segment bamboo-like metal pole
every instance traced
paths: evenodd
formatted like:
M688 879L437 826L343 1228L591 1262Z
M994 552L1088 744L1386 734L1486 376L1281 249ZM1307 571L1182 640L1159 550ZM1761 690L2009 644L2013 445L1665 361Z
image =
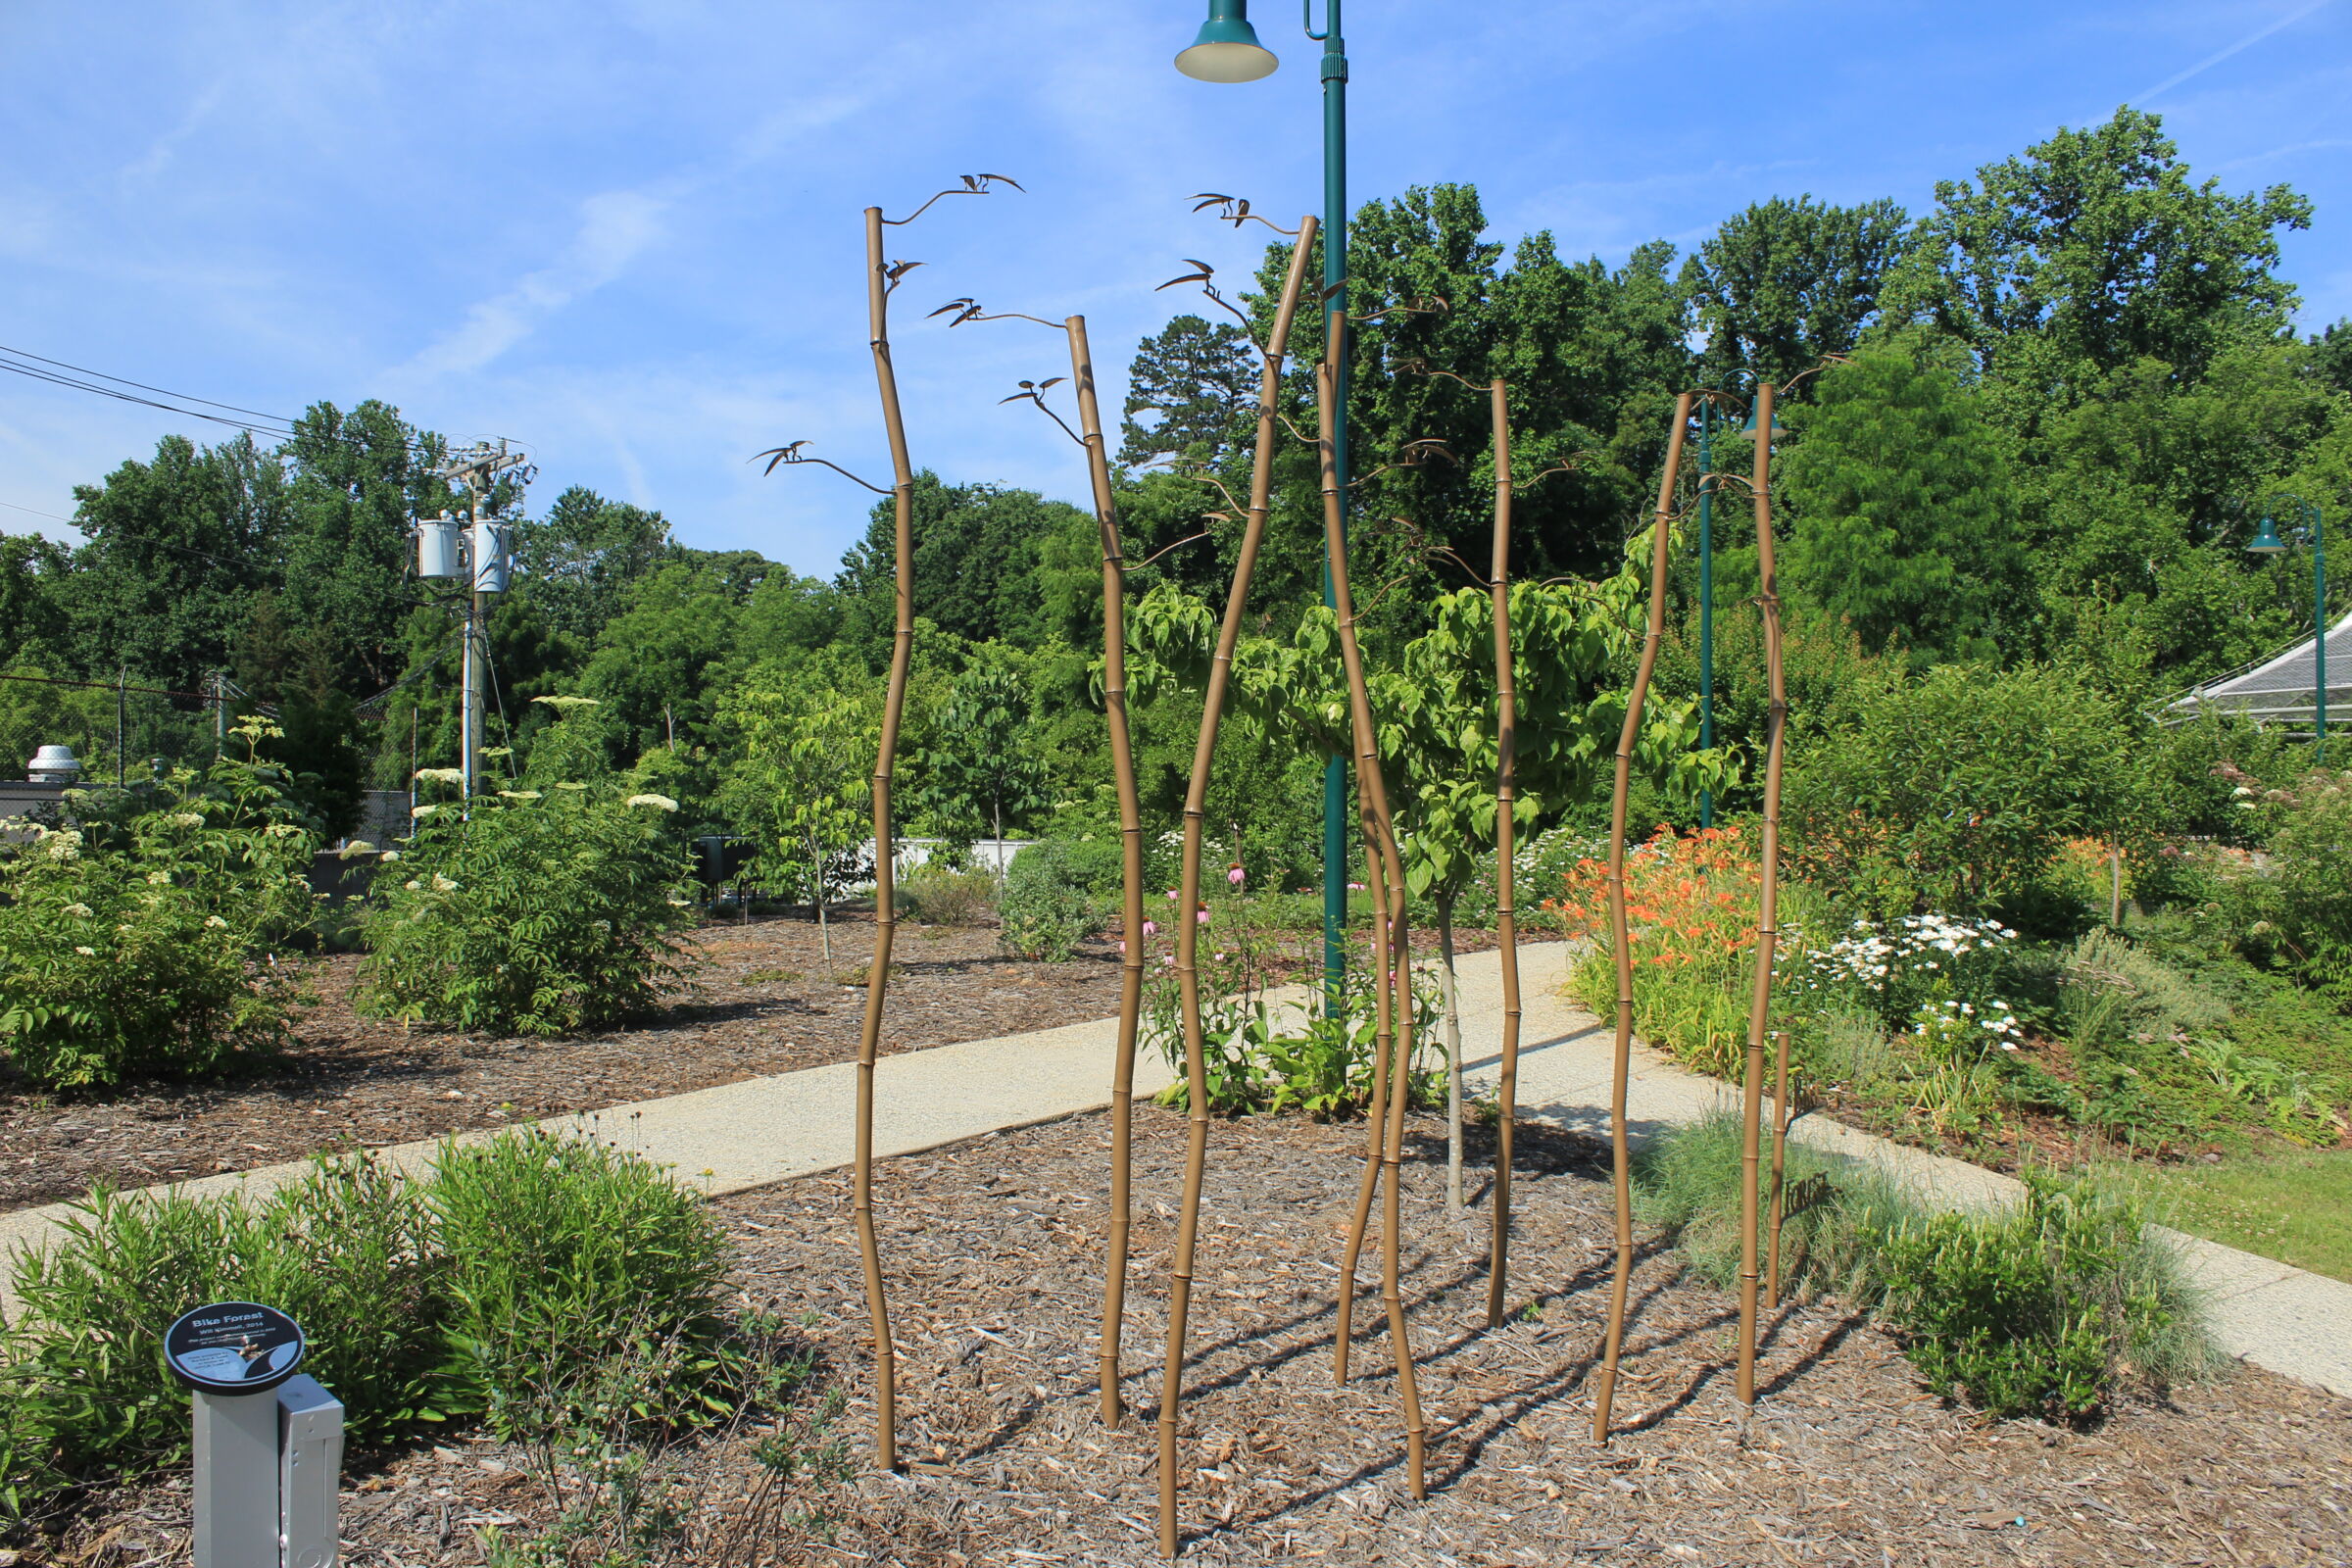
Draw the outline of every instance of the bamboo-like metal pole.
M1672 507L1693 396L1686 392L1678 397L1653 519L1651 589L1645 640L1627 707L1616 757L1607 883L1618 990L1611 1116L1615 1196L1616 1260L1610 1295L1604 1358L1594 1401L1593 1441L1607 1443L1625 1321L1633 1250L1630 1149L1626 1117L1634 1016L1631 937L1624 881L1631 769L1648 688L1662 644Z
M1503 1006L1496 1160L1494 1189L1487 1317L1490 1328L1502 1323L1506 1299L1516 1086L1522 1011L1519 985L1513 887L1515 843L1514 801L1516 698L1513 649L1508 607L1509 549L1513 509L1507 383L1497 376L1492 386L1495 497L1491 580L1497 691L1496 890Z
M1394 1026L1392 1010L1392 912L1387 862L1359 766L1357 784L1359 828L1365 845L1367 883L1373 906L1372 931L1375 1019L1373 1095L1366 1108L1367 1138L1365 1158L1344 1250L1335 1331L1335 1383L1345 1385L1348 1379L1353 1331L1352 1318L1363 1241L1368 1232L1371 1205L1378 1189L1385 1144Z
M1124 664L1124 564L1118 519L1085 318L1074 315L1065 320L1081 436L1087 455L1102 549L1104 618L1104 698L1121 829L1122 858L1122 982L1114 1074L1114 1220L1122 1264L1112 1291L1123 1298L1127 1160L1133 1078L1143 985L1143 858L1140 800L1135 774ZM1102 1404L1105 1423L1116 1425L1120 1417L1115 1315L1106 1298Z
M1776 1119L1770 1180L1770 1207L1767 1289L1769 1304L1776 1310L1781 1303L1781 1238L1784 1213L1785 1178L1787 1136L1790 1118L1788 1099L1788 1033L1781 1031L1775 1033L1777 1048L1776 1085L1774 1095Z
M883 212L877 207L866 209L870 343L894 472L894 644L872 787L872 819L875 847L875 936L860 1034L856 1105L854 1207L874 1345L877 1414L877 1463L885 1470L897 1469L895 1439L895 1354L872 1205L875 1066L896 928L891 786L910 662L912 631L912 498L914 482L888 337L889 279L883 246Z
M1185 1216L1196 1216L1205 1162L1205 1052L1197 968L1199 922L1189 913L1199 906L1206 795L1232 664L1270 506L1282 369L1317 226L1310 217L1303 219L1262 361L1250 494L1236 568L1209 673L1185 808L1179 897L1186 915L1177 922L1176 956L1189 1092L1193 1100L1192 1139L1187 1151ZM1123 1039L1114 1104L1112 1256L1105 1298L1102 1348L1102 1408L1105 1422L1116 1426L1121 1416L1118 1384L1120 1316L1127 1257L1129 1159L1134 1043ZM1193 1257L1189 1240L1179 1247L1161 1405L1160 1496L1163 1550L1172 1555L1177 1547L1175 1440Z
M1748 1029L1750 1063L1759 1063L1769 1015L1777 942L1777 876L1779 853L1779 813L1788 710L1769 485L1775 387L1765 382L1757 390L1755 414L1756 437L1752 484L1769 694L1767 713L1767 758L1759 862L1759 921ZM1743 1263L1740 1287L1738 1396L1743 1406L1754 1404L1758 1281L1756 1269L1757 1195L1754 1177L1760 1127L1761 1073L1751 1066L1743 1108Z
M1388 1081L1387 1131L1381 1158L1384 1180L1383 1296L1389 1319L1407 1441L1408 1484L1415 1499L1425 1495L1425 1423L1419 1397L1408 1321L1401 1301L1401 1144L1414 1042L1411 953L1405 915L1407 894L1381 765L1357 632L1346 552L1343 499L1337 478L1335 422L1335 366L1346 343L1346 312L1328 312L1327 354L1317 372L1319 434L1324 517L1340 644L1349 689L1351 726L1360 793L1366 797L1387 876L1392 922L1389 961L1381 983L1389 990L1395 1044ZM1360 1249L1360 1225L1349 1251Z

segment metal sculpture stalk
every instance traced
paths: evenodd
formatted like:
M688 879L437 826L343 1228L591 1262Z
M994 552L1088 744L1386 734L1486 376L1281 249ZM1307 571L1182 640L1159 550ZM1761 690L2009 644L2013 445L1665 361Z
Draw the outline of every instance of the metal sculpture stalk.
M1767 754L1759 859L1759 918L1747 1035L1747 1068L1743 1087L1742 1223L1738 1396L1743 1406L1754 1405L1758 1291L1758 1164L1764 1041L1768 1023L1777 942L1777 885L1780 805L1788 710L1769 486L1775 387L1766 382L1758 387L1754 416L1756 435L1752 489L1768 684Z
M1316 231L1316 220L1302 220L1262 360L1250 492L1236 566L1208 675L1185 806L1175 955L1186 1062L1189 1114L1187 1156L1160 1402L1158 1461L1161 1547L1171 1557L1178 1550L1176 1448L1199 1207L1205 1167L1207 1099L1204 1039L1197 964L1201 858L1207 789L1235 653L1269 512L1283 366ZM1119 1342L1128 1244L1134 1040L1123 1033L1114 1088L1112 1231L1102 1346L1102 1411L1106 1424L1119 1422ZM1140 963L1140 906L1128 914L1131 961Z
M1595 1443L1607 1443L1624 1328L1633 1251L1630 1149L1627 1122L1633 1015L1633 983L1630 923L1624 884L1631 770L1646 697L1662 643L1673 500L1693 395L1686 392L1677 398L1653 520L1651 583L1646 632L1616 753L1607 885L1618 992L1612 1083L1611 1123L1615 1199L1616 1257L1609 1301L1605 1350L1595 1398L1593 1432Z
M888 301L893 281L883 248L884 212L878 207L866 209L870 344L893 466L894 543L894 641L872 788L872 818L875 849L875 933L859 1040L856 1110L854 1208L874 1346L877 1415L876 1457L883 1470L895 1469L895 1356L873 1210L873 1133L876 1060L896 927L891 789L910 663L912 632L912 501L914 482L888 335Z
M1339 639L1348 689L1360 814L1368 814L1382 866L1367 868L1388 886L1387 907L1375 912L1391 926L1380 987L1388 992L1394 1041L1386 1083L1385 1135L1380 1141L1380 1170L1384 1183L1383 1298L1389 1319L1407 1444L1407 1480L1414 1498L1425 1496L1425 1424L1419 1396L1409 1328L1401 1298L1401 1146L1414 1042L1411 953L1405 915L1407 893L1380 759L1359 645L1347 558L1343 498L1337 475L1336 368L1346 344L1347 315L1337 310L1329 312L1325 359L1316 371L1324 523ZM1353 1261L1359 1254L1367 1207L1359 1203L1341 1283L1343 1304L1353 1295Z
M1522 1015L1513 890L1516 696L1508 600L1509 551L1513 507L1507 383L1497 376L1492 386L1495 501L1491 577L1497 702L1496 844L1496 924L1500 955L1503 1011L1487 1315L1490 1328L1502 1324L1506 1298L1516 1085Z

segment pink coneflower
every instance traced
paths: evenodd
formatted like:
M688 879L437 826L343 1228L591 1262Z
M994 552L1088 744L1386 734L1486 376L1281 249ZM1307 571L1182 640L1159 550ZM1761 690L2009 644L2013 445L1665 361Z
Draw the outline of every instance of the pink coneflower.
M1233 864L1227 874L1227 879L1230 884L1236 887L1242 886L1246 879L1246 870L1240 863Z
M1175 889L1169 889L1165 895L1166 899L1172 902L1179 900L1179 892Z
M1365 884L1357 882L1349 882L1347 885L1348 891L1365 891Z
M1210 919L1209 910L1202 908L1197 912L1197 923L1200 925L1207 925Z
M1143 934L1148 937L1156 934L1158 929L1155 922L1148 919L1143 922L1142 927Z

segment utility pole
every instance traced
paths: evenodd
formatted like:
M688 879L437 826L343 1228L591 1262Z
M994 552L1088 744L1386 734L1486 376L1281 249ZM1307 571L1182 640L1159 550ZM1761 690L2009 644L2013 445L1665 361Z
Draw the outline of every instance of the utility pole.
M480 761L485 724L488 655L486 639L486 594L506 589L507 564L503 539L490 503L500 473L525 466L524 456L511 453L504 439L452 455L450 463L434 472L453 486L463 485L467 494L466 612L462 643L461 765L464 795L469 799L481 789Z

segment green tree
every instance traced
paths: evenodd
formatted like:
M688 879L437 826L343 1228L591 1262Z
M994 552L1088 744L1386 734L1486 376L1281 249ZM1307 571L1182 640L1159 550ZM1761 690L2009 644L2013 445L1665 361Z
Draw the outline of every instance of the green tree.
M60 601L61 586L72 565L68 551L39 535L0 535L0 664L20 659L63 668L67 628L66 608Z
M1788 544L1784 589L1791 599L1850 623L1874 655L1895 646L1923 662L1990 657L1999 646L2023 640L2003 632L2023 607L2027 564L2014 529L2017 508L2000 436L1984 418L1976 396L1951 369L1918 354L1917 342L1869 349L1821 377L1815 403L1790 408L1788 420L1797 439L1780 468L1794 534Z
M950 690L944 707L933 722L934 744L920 755L921 798L927 813L951 838L968 839L985 830L1002 842L1008 816L1017 824L1048 805L1047 776L1035 744L1032 687L1001 646L983 646Z
M564 489L542 519L516 521L512 534L519 596L529 599L551 629L585 646L594 646L622 607L630 588L675 552L662 514L608 500L584 486Z
M879 740L879 707L869 691L834 689L810 680L808 669L764 662L748 671L719 704L719 719L736 740L733 754L722 774L719 795L731 822L759 844L759 855L770 870L797 879L796 870L806 867L828 966L832 961L827 914L830 893L854 867L855 854L867 832L871 773ZM876 846L875 855L894 853L895 846Z
M75 486L76 524L88 541L74 552L73 575L62 585L79 673L109 674L125 667L172 689L193 692L228 662L230 648L249 616L255 594L273 585L276 542L293 522L283 465L244 436L217 447L200 448L180 435L161 439L151 462L125 462L96 486Z
M1708 385L1731 386L1742 375L1784 382L1830 356L1850 353L1876 317L1879 294L1907 243L1908 220L1903 208L1885 198L1846 209L1818 202L1808 194L1793 201L1777 197L1735 214L1685 263L1680 281L1707 346L1700 372Z
M1175 317L1159 333L1144 342L1132 363L1118 461L1123 466L1140 466L1167 456L1186 456L1214 462L1248 437L1248 427L1256 411L1260 359L1236 323L1188 314ZM1148 427L1137 416L1157 416Z
M413 518L449 509L449 488L431 472L446 451L440 438L408 425L391 406L368 399L345 414L330 403L316 404L295 422L294 435L277 453L287 466L286 531L278 546L275 574L289 618L325 635L338 688L371 694L389 685L400 673L401 631L418 595L411 575ZM492 498L501 512L517 498L519 488L505 480Z
M1100 559L1093 514L1030 491L986 484L948 485L927 469L917 475L914 497L914 603L918 613L952 636L974 642L1004 641L1017 648L1035 649L1058 630L1052 611L1072 598L1048 581L1055 570L1084 576L1083 564L1092 552L1094 582L1099 584ZM848 629L874 669L888 662L893 613L895 532L893 504L886 500L874 506L865 538L845 555L836 585L857 624ZM1055 551L1056 540L1076 548Z
M1938 181L1936 210L1921 223L1915 262L1889 289L1890 303L1965 340L1989 367L2014 343L2043 342L2059 359L2110 370L2149 357L2194 376L2228 341L2282 331L2296 300L2293 288L2276 275L2278 230L2308 227L2312 204L2283 184L2242 197L2225 193L2215 178L2195 183L2158 116L2125 107L2101 126L2063 130L2021 155L1981 169L1977 181Z

